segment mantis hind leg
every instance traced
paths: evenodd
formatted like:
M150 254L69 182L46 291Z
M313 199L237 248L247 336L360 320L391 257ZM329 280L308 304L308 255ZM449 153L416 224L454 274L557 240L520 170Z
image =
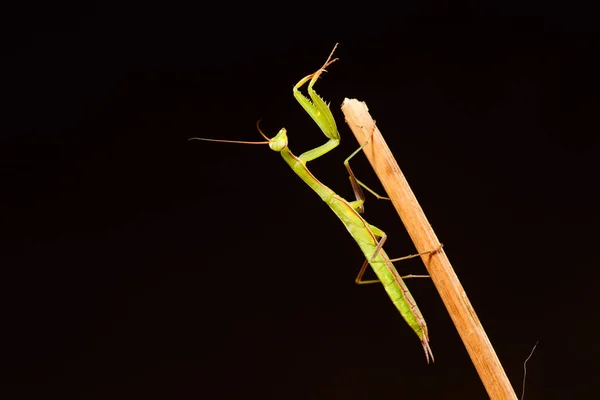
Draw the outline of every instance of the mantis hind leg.
M382 249L383 245L387 239L387 234L379 228L369 224L369 228L374 235L381 238L370 260L366 259L365 260L355 280L356 284L364 284L379 283L379 280L361 280L369 263L374 261L376 257ZM401 261L436 252L440 250L443 246L441 243L438 248L424 252L389 260L390 262ZM402 279L417 278L429 278L429 275L420 275L408 274L410 275L401 276Z
M428 254L430 254L438 252L443 247L443 243L439 243L441 244L436 249L430 250L423 252L402 257L393 259L388 260L392 262L400 261L417 257Z
M379 252L387 239L387 234L383 231L373 225L367 224L372 233L377 237L381 238L372 257L372 261ZM380 283L380 279L374 280L367 280L363 281L362 278L370 261L366 258L355 280L356 284L363 284ZM362 149L362 145L356 152L347 159L345 163L355 154Z
M360 285L363 284L381 283L382 282L378 279L372 280L362 280L362 278L365 272L367 267L369 264L368 260L365 260L363 264L359 273L355 279L355 283ZM420 278L428 278L431 276L427 275L420 275L408 274L410 275L401 276L401 279Z

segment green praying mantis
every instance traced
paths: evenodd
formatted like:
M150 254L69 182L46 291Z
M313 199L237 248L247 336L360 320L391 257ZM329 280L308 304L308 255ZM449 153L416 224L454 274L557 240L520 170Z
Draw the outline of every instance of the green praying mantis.
M272 138L265 136L257 122L257 130L267 140L259 142L236 141L200 138L190 138L205 141L250 144L268 144L271 149L280 153L284 160L305 183L312 188L341 220L364 254L366 258L355 280L357 284L382 283L391 300L405 320L418 336L425 352L427 362L434 360L430 346L427 325L414 299L402 278L429 277L425 275L410 275L401 277L392 262L435 253L438 249L391 260L382 248L387 238L386 232L370 224L360 215L364 210L364 195L361 186L379 198L388 199L377 194L357 180L349 164L350 159L363 149L365 143L344 161L356 199L355 201L347 201L317 179L307 168L307 163L324 155L339 145L340 137L334 118L327 103L314 91L313 86L328 66L338 60L332 58L336 45L324 65L315 72L301 79L293 88L293 95L329 140L325 144L296 156L289 150L287 132L284 127ZM361 280L369 263L379 280ZM310 99L303 95L299 90L308 81L308 92Z

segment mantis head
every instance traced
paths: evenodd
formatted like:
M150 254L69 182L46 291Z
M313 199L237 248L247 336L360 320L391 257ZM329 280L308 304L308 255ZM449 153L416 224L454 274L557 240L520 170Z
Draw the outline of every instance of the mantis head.
M279 132L270 140L262 131L259 126L259 120L257 123L257 128L262 136L266 139L268 144L271 149L277 152L281 152L285 148L287 147L288 143L287 132L285 128L281 128Z
M280 131L272 138L267 137L261 130L259 125L260 121L257 121L257 128L259 132L267 141L254 142L242 141L223 140L193 137L188 140L199 140L215 142L231 143L250 144L268 144L271 149L277 152L280 152L287 147L288 143L287 132L285 128L280 129Z

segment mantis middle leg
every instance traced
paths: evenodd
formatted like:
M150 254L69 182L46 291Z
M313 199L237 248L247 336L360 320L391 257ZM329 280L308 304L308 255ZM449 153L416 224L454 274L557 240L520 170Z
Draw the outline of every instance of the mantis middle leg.
M344 165L349 175L349 179L356 199L361 200L364 204L365 197L362 188L364 188L376 197L377 199L390 200L388 197L379 195L374 191L357 179L350 166L350 160L355 156L370 142L370 138L366 141L344 161ZM357 212L362 214L364 211L364 207L361 202L360 206L354 208Z

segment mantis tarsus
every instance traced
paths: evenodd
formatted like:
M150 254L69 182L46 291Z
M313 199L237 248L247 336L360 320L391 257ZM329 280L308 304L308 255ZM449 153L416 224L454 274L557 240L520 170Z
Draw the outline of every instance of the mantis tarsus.
M329 140L325 144L296 156L289 150L287 132L284 127L272 138L267 137L261 130L257 122L257 128L266 141L257 142L234 141L200 138L190 138L206 141L251 144L268 144L271 149L280 153L285 161L302 180L313 189L341 220L364 254L366 258L356 279L356 283L363 284L381 282L392 301L410 327L415 331L421 341L428 362L434 358L429 345L427 325L413 297L392 262L432 253L436 250L395 259L390 259L382 248L387 238L385 232L370 224L359 214L363 212L364 195L361 186L381 198L356 179L349 164L350 159L363 148L364 144L344 161L356 199L355 201L347 201L314 177L307 167L307 163L327 153L339 145L340 137L334 118L327 104L313 89L315 83L328 66L338 59L331 59L335 50L335 46L329 57L323 66L315 72L301 79L293 88L293 95L322 131ZM369 263L379 279L374 281L363 281L362 277ZM310 99L303 95L298 89L308 81L308 92ZM412 275L404 277L421 277Z

